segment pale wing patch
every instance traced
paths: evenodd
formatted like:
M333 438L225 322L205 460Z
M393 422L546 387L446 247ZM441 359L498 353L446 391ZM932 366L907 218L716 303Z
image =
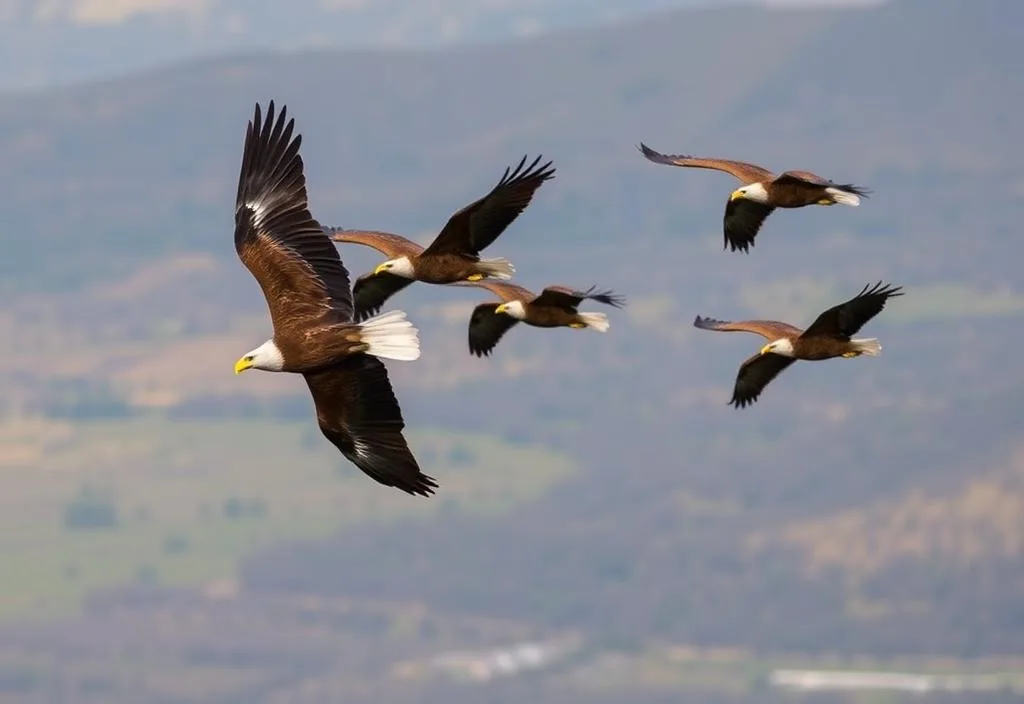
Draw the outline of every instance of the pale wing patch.
M353 451L355 455L361 459L370 459L373 455L370 446L358 438L353 437Z
M245 202L245 207L252 212L251 219L255 229L262 233L263 226L265 217L269 209L264 200L251 200Z

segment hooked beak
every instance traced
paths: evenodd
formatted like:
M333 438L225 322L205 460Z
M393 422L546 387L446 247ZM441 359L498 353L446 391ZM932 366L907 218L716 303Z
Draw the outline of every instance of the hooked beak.
M234 371L236 375L241 373L246 370L252 368L253 364L252 359L248 357L242 357L235 363L234 367Z
M376 267L373 273L375 276L387 271L388 267L388 262L383 262Z
M503 303L498 305L495 309L495 313L497 314L506 313L507 309L507 304Z
M738 199L743 198L746 194L741 190L737 189L731 193L729 200L731 202Z
M768 353L771 352L771 344L769 343L762 347L759 354L764 355Z

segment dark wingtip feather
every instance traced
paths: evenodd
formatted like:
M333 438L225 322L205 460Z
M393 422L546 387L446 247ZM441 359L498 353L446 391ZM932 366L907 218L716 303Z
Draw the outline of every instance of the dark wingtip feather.
M675 160L693 158L688 155L682 154L675 154L673 155L661 153L649 147L641 141L638 148L643 155L650 161L661 164L676 165Z
M666 156L652 149L642 142L640 142L638 149L649 160L656 163L669 163Z
M606 291L594 295L592 299L604 304L621 309L626 306L626 299L623 295L617 294L611 291Z
M268 105L266 120L262 117L260 105L256 102L253 119L249 121L243 148L243 155L236 196L236 222L244 210L250 210L247 203L263 201L268 213L286 203L293 204L304 203L306 198L302 159L299 153L303 136L294 133L295 121L287 117L287 106L282 106L275 120L275 104L272 99Z
M746 242L737 242L731 241L726 237L726 243L723 247L723 251L727 248L726 244L731 252L741 252L745 254L750 254L750 249L754 244L753 240Z
M703 317L698 314L695 318L693 325L697 328L702 329L714 330L716 326L726 324L729 322L708 317Z
M894 286L880 280L874 284L866 284L856 298L875 295L885 296L887 298L902 296L905 293L902 286Z
M541 182L549 180L553 178L556 170L552 165L554 160L550 160L539 166L538 165L543 156L539 154L529 166L524 169L528 155L524 155L519 164L513 169L507 167L503 176L496 186L506 185L514 181L522 181L530 179L536 180Z
M597 290L596 286L592 286L583 293L582 298L593 300L612 307L621 308L626 305L626 299L623 295L615 293L613 290L609 289L601 291Z
M371 317L377 314L381 310L382 305L373 306L355 307L353 314L353 322L360 323L364 322Z
M873 191L870 189L865 187L857 186L853 184L840 184L832 186L832 187L858 196L865 199L869 199Z
M432 477L421 472L415 476L412 482L392 485L396 488L409 494L427 497L434 495L439 486L436 480Z
M438 482L432 477L421 472L415 460L410 456L404 457L400 456L380 456L365 459L353 456L348 457L358 468L380 484L397 489L407 494L428 497L434 494L439 487Z

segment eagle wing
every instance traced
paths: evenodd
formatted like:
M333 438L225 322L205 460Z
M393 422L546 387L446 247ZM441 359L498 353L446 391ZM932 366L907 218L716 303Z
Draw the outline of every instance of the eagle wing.
M489 356L501 338L520 321L504 313L496 313L497 303L490 302L477 305L471 315L468 328L468 340L470 352L477 356Z
M505 281L489 279L484 279L477 281L458 281L448 285L451 286L463 286L487 289L500 298L504 302L508 302L514 300L520 300L524 302L532 301L537 295L521 286Z
M778 175L774 182L789 185L809 185L817 187L825 187L835 185L833 182L809 171L795 170L788 170Z
M823 312L803 333L804 338L817 336L832 337L840 339L848 339L855 334L871 319L881 312L889 298L904 295L901 287L893 287L880 281L872 286L866 285L856 296Z
M355 230L338 227L326 227L322 230L335 242L339 242L359 244L370 247L384 254L389 260L403 256L415 256L423 252L423 247L416 243L400 235L386 232L371 230Z
M766 219L775 210L773 206L765 204L746 198L738 198L727 201L723 221L724 248L729 247L731 251L738 251L749 252L760 229Z
M678 154L674 155L664 154L653 150L642 143L638 146L642 154L649 160L656 163L675 166L718 170L730 174L745 184L773 179L774 173L757 165L740 161L724 159L699 157Z
M792 364L797 359L772 353L754 355L743 362L737 374L732 398L730 404L737 408L742 408L757 401L764 388L777 376Z
M426 496L433 494L438 485L433 478L422 473L403 435L404 420L383 362L374 356L355 354L347 357L329 369L304 375L314 401L319 427L326 438L339 449L344 456L375 481L411 494Z
M309 211L302 158L299 154L301 135L293 136L294 119L286 120L287 107L283 107L275 122L273 100L268 107L266 121L262 121L260 105L256 104L254 117L247 127L236 199L234 241L238 256L260 285L267 302L275 332L285 323L304 318L321 318L331 310L341 320L350 320L353 311L349 275L341 260L336 248Z
M555 169L551 167L551 161L539 166L540 155L524 170L526 159L525 155L515 170L506 169L502 178L488 194L453 214L436 238L423 253L427 256L446 253L474 257L497 239L531 202L534 194L543 183L553 177Z
M812 193L817 197L825 189L831 187L857 196L861 198L868 198L871 193L870 189L850 184L839 184L808 171L790 170L782 173L774 181L774 185L803 190L809 197Z
M353 287L354 307L354 321L360 322L377 313L389 298L410 285L415 281L385 271L378 273L368 273L358 277Z
M594 286L585 291L579 291L561 286L549 286L544 289L541 294L531 302L535 305L556 307L566 309L574 309L584 300L592 300L618 308L625 306L625 298L610 290L604 291L596 291Z
M694 320L694 326L700 329L716 331L737 331L758 334L770 341L783 338L796 338L804 331L796 327L783 322L766 320L724 321L698 316Z

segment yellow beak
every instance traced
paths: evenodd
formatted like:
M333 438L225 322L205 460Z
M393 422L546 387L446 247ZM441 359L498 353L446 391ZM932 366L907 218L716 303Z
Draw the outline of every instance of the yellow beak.
M770 352L770 343L762 347L760 351L760 355L764 355Z
M235 363L234 367L234 371L236 375L241 373L246 370L251 368L253 366L252 361L246 357L242 357Z
M507 309L507 305L504 303L498 305L495 309L495 314L505 313Z
M729 197L730 202L744 197L744 192L738 189L731 193L730 198Z
M385 262L380 264L376 267L374 271L374 275L378 275L387 270L387 262Z

